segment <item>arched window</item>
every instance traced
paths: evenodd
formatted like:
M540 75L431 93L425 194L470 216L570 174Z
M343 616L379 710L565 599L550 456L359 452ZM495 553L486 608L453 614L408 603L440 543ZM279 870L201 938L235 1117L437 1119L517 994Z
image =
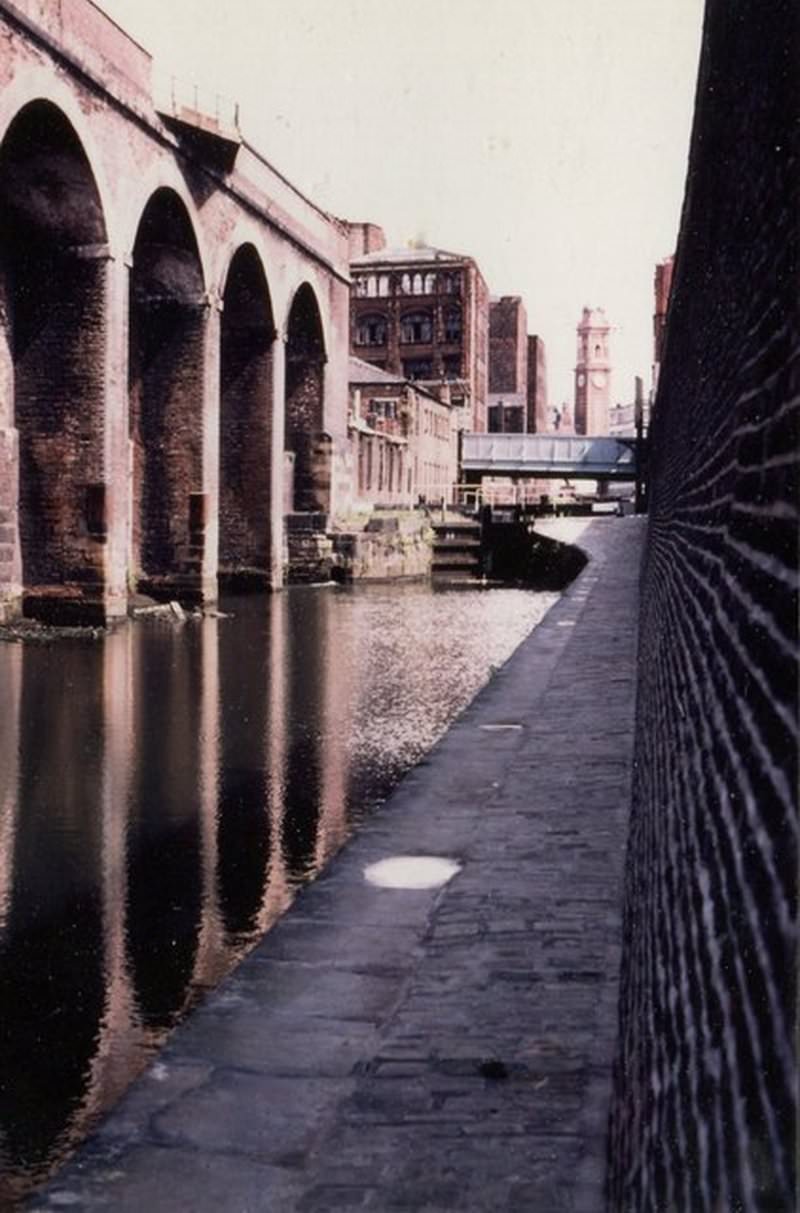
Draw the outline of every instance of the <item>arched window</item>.
M367 295L374 298L377 294L377 279L375 275L370 275L367 280Z
M366 276L359 276L354 281L354 292L357 297L366 297L367 293L368 282Z
M424 311L407 313L401 317L400 340L401 344L429 343L432 339L432 321L430 312Z
M389 289L390 285L389 275L383 274L379 276L378 283L378 295L381 297L387 297L390 293Z
M411 275L408 273L404 273L401 278L401 293L406 294L412 294Z
M367 314L358 318L356 326L355 342L356 346L381 346L386 345L387 321L385 316L378 314Z
M423 293L423 278L420 273L416 273L413 277L413 292L415 295L419 295Z
M462 336L462 320L460 308L448 308L445 313L444 319L445 337L445 341L449 343L454 343L460 341Z
M425 281L424 288L425 294L432 294L435 292L436 276L434 273L430 272L425 275Z
M599 343L595 345L594 350L595 357L599 357L601 353L601 346Z

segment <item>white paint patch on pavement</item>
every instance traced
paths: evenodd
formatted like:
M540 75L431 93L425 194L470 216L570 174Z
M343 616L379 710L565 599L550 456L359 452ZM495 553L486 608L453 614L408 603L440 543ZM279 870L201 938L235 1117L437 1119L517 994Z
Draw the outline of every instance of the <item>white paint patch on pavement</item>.
M440 887L448 882L460 869L460 864L453 860L432 856L395 856L370 865L364 869L364 876L368 883L384 888L405 889L427 889Z

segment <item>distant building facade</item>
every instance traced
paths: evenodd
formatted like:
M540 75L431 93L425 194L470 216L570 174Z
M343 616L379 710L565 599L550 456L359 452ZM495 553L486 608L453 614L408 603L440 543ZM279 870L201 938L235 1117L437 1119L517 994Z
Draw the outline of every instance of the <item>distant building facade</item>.
M654 277L654 304L653 327L654 349L653 358L651 396L654 399L658 384L659 371L663 359L664 345L666 334L667 317L674 265L674 257L670 256L656 265Z
M372 251L361 253L351 259L351 354L403 379L417 382L434 394L447 397L452 405L460 407L461 428L485 431L487 423L489 340L489 297L485 281L473 258L429 247L390 249L372 247ZM351 225L351 243L373 245L377 240L375 225Z
M545 343L539 335L527 335L527 433L544 433L548 428L548 400Z
M489 322L489 393L488 432L525 432L527 425L528 352L526 311L519 296L505 296L490 301Z
M577 354L575 372L575 390L574 425L576 434L604 435L608 433L610 401L611 366L609 358L609 338L610 326L602 308L592 309L584 306L581 320L577 327Z
M399 375L383 371L357 357L349 360L349 411L348 426L353 504L356 508L380 506L412 507L421 499L432 501L449 498L451 489L457 480L457 408L424 388L420 383L413 383Z

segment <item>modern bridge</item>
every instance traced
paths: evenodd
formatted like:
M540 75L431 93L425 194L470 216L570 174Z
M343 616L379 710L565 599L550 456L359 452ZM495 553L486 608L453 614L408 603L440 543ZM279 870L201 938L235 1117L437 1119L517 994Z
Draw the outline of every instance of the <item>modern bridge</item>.
M623 438L544 434L480 433L466 433L462 433L461 470L463 478L470 481L485 476L585 479L608 481L615 480L637 480L637 441L633 438Z

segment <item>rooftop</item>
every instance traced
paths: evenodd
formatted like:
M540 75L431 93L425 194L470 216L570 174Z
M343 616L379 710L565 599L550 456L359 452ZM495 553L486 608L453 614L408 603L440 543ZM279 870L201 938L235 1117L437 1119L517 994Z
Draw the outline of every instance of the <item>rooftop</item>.
M410 386L417 392L437 400L438 398L416 381L411 381L398 374L388 372L374 365L356 357L351 356L348 361L348 377L350 386L371 386L378 385L399 387Z
M402 265L415 265L433 262L457 263L473 259L467 255L443 250L428 246L416 246L380 250L354 258L351 262L352 267L362 267L385 264Z

